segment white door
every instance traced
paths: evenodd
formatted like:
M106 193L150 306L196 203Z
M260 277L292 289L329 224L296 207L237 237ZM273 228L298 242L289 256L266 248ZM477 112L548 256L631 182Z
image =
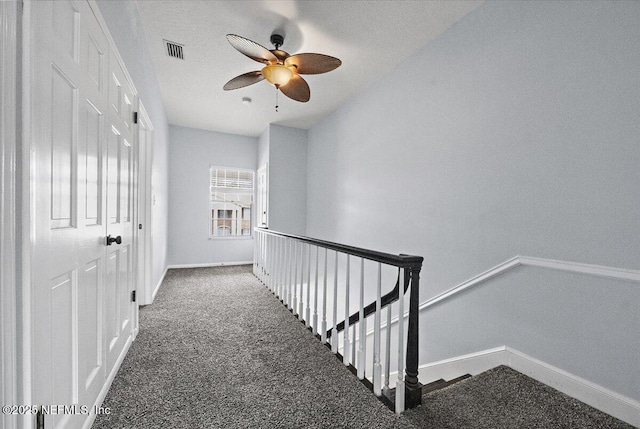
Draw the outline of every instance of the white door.
M268 164L265 164L257 170L257 208L258 212L257 221L257 226L262 227L268 227Z
M134 303L131 298L134 282L134 251L133 247L134 225L134 185L137 181L135 170L137 155L132 128L134 94L119 63L111 57L109 72L109 103L107 119L106 190L107 199L106 206L107 211L106 234L109 244L105 247L107 253L105 295L105 326L107 350L107 374L113 369L131 335L133 328Z
M117 358L131 339L132 314L129 290L133 288L131 249L134 183L131 179L135 166L131 124L125 125L124 112L131 107L133 96L111 51L108 41L86 1L31 1L30 52L31 159L32 237L31 301L32 305L32 404L78 407L66 409L55 409L44 417L47 428L80 428L87 418L80 407L92 407L104 386ZM105 245L108 234L121 237L121 244ZM118 110L111 105L116 93L119 98ZM117 89L112 83L115 74L120 85Z
M152 303L153 297L153 287L151 278L152 244L151 228L152 224L151 213L151 168L153 133L153 128L143 105L139 100L138 109L138 148L139 152L138 175L138 220L140 227L138 231L138 294L137 301L138 305L147 305Z

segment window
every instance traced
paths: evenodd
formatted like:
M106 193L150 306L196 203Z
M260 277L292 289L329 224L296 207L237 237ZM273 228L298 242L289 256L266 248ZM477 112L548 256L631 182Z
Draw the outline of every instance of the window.
M210 167L210 209L211 215L210 238L251 236L252 212L254 185L254 170L248 170L219 167Z

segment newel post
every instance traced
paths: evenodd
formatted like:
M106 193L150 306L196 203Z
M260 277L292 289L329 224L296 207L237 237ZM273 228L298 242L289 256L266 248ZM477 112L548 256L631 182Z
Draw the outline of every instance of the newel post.
M419 278L421 267L410 267L408 270L411 278L409 312L406 358L405 379L405 409L413 408L421 404L422 394L422 386L418 380L418 361L419 339L418 325L419 301Z

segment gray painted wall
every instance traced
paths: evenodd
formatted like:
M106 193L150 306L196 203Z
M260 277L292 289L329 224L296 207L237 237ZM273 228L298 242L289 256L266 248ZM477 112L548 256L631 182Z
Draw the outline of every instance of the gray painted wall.
M209 166L217 166L256 169L257 161L257 138L247 137L170 125L169 130L170 141L169 156L169 199L171 203L169 207L169 265L224 263L253 261L253 239L242 238L236 239L209 239L210 210L209 205Z
M168 124L159 86L143 32L137 8L135 2L96 0L114 41L138 92L139 97L148 113L153 126L152 194L155 198L155 203L152 208L152 229L153 251L152 274L154 287L160 282L167 266L168 191Z
M514 256L522 255L634 269L639 269L640 181L640 48L640 2L487 2L348 104L308 132L307 235L388 252L424 255L420 294L423 301ZM640 400L639 319L637 308L627 303L638 302L640 285L530 268L516 270L421 314L421 364L504 344L630 397Z
M269 164L269 228L276 231L284 232L301 235L305 234L306 230L307 178L307 131L300 129L271 124L269 128L268 141L269 154L268 158Z
M258 140L258 157L257 168L261 168L264 164L269 162L269 152L270 144L269 146L270 131L270 127L267 127L259 137Z

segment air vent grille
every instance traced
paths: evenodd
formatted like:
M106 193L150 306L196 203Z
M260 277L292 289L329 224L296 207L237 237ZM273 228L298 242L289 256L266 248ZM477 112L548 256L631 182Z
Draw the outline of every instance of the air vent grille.
M164 40L166 47L166 51L168 55L168 56L179 59L184 60L184 52L183 47L185 46L174 42L173 42L166 40Z

